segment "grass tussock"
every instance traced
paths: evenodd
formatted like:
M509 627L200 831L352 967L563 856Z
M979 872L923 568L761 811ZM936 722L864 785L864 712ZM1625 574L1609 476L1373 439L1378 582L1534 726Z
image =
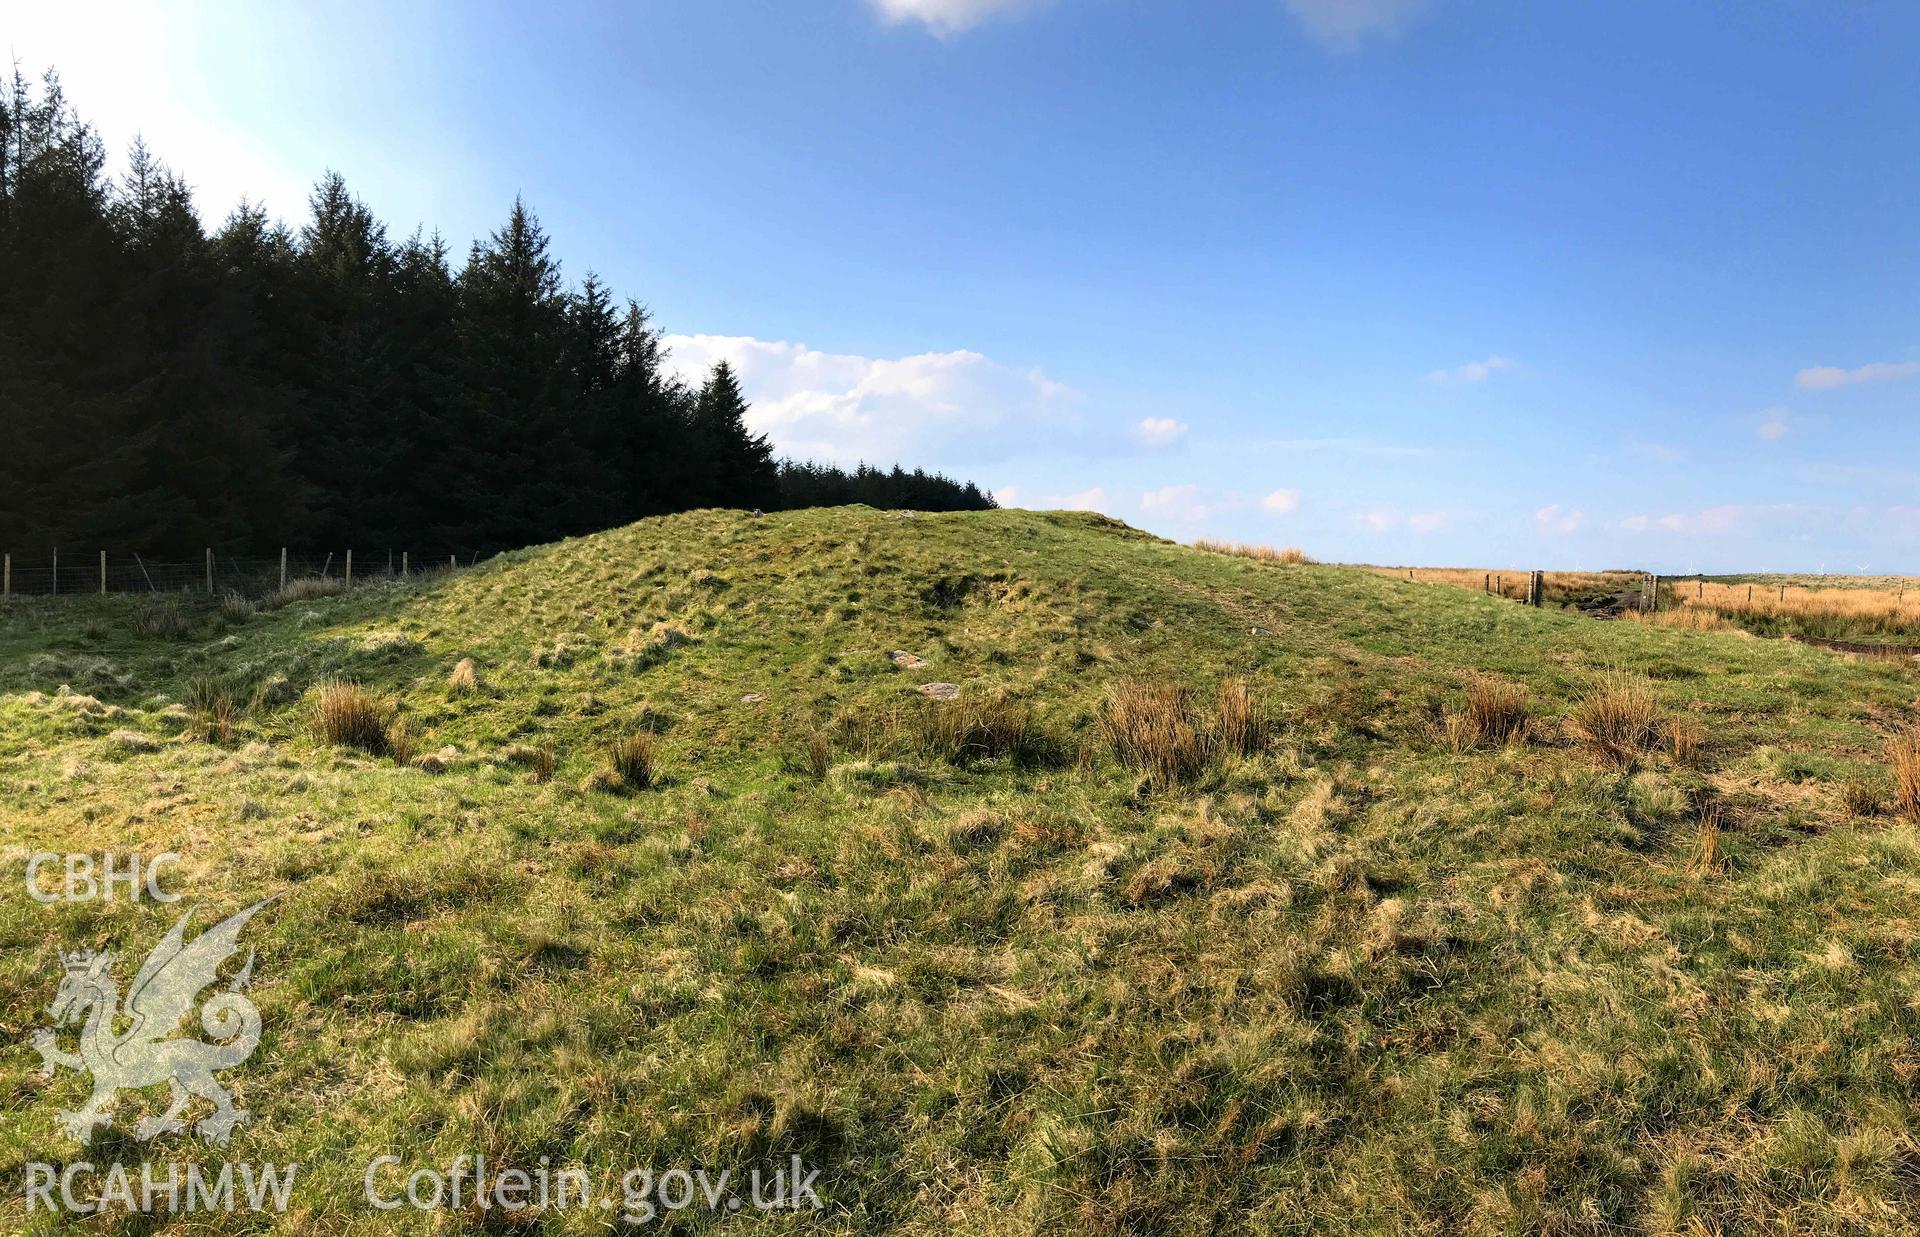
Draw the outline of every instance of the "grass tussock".
M1194 544L1196 548L1214 553L1246 558L1282 565L1305 565L1314 562L1298 547L1277 548L1254 544L1232 543L1207 539L1198 539Z
M195 626L191 617L180 603L170 600L157 600L142 604L133 613L129 625L132 634L139 639L180 639L190 634Z
M1214 738L1217 751L1223 755L1239 757L1252 756L1267 744L1269 727L1255 700L1247 681L1243 678L1230 678L1222 681L1217 696L1214 724Z
M824 782L832 766L832 744L830 736L825 729L815 728L806 735L802 745L802 764L815 782Z
M1099 720L1103 732L1122 763L1143 774L1156 786L1171 786L1193 779L1206 765L1209 755L1208 745L1187 687L1169 682L1128 681L1111 685L1103 702Z
M962 765L982 760L1008 759L1021 763L1034 763L1042 748L1030 706L1011 700L974 700L962 698L947 701L929 701L919 719L919 732L923 747L931 755Z
M1851 816L1862 817L1873 817L1881 815L1886 809L1887 803L1883 787L1876 779L1868 777L1853 777L1841 784L1840 798L1843 809Z
M1887 755L1893 783L1893 805L1900 814L1912 821L1920 822L1920 728L1906 730L1889 741Z
M405 766L413 762L419 743L419 736L411 721L405 718L396 718L387 727L384 738L385 751L396 765Z
M654 735L646 731L634 731L613 740L609 745L609 765L613 781L619 787L632 790L644 790L653 786L657 780L656 747Z
M188 681L185 703L194 716L201 736L208 741L224 746L231 742L239 711L232 689L224 682L212 676L200 675Z
M1616 674L1578 701L1565 726L1570 737L1606 766L1624 770L1634 766L1641 755L1657 748L1663 736L1662 717L1649 684L1644 680Z
M316 691L310 717L311 727L317 740L327 745L356 748L374 754L383 754L388 750L389 730L393 723L394 705L383 696L359 684L343 680L333 680L322 684Z
M237 592L229 591L222 596L219 606L220 617L230 624L239 624L251 619L258 611L257 605L251 600Z
M1519 685L1487 676L1477 676L1467 684L1461 708L1447 713L1444 719L1444 732L1448 748L1457 753L1524 740L1530 723L1530 709L1526 692Z
M1706 728L1697 719L1690 717L1676 717L1667 721L1665 728L1665 740L1677 764L1694 766L1700 763L1706 739Z
M1244 679L1229 679L1221 683L1212 713L1205 713L1188 687L1167 681L1128 680L1111 685L1102 700L1098 721L1103 735L1121 763L1145 776L1156 789L1191 781L1217 759L1252 755L1267 745L1271 728Z
M466 695L479 691L482 685L476 664L471 657L463 657L455 665L449 675L448 690L451 695Z
M304 577L288 581L286 585L269 594L262 604L262 608L273 609L299 602L315 600L344 593L347 587L344 579L331 577Z

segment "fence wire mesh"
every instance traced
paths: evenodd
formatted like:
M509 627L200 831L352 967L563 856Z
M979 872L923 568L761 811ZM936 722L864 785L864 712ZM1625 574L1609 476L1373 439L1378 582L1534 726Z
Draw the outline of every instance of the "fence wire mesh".
M151 559L135 553L61 552L57 556L8 554L0 587L8 597L77 597L127 593L224 595L230 592L251 598L266 597L282 585L282 558L214 554L199 560ZM355 551L350 562L353 583L422 575L469 566L484 556L475 551ZM346 581L349 557L342 551L289 554L285 561L285 581L322 578Z

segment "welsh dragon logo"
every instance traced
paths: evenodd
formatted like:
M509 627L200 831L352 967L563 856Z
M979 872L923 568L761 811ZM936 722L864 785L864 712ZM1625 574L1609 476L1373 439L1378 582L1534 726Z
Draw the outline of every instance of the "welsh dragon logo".
M48 1011L56 1028L84 1019L77 1055L59 1050L54 1027L36 1031L29 1043L42 1056L44 1077L63 1067L92 1075L93 1090L84 1108L59 1113L63 1130L86 1143L95 1127L110 1122L109 1109L120 1090L139 1090L165 1081L172 1091L166 1112L137 1122L133 1135L141 1141L186 1129L181 1114L196 1095L215 1104L215 1111L196 1122L195 1131L209 1143L225 1145L232 1129L249 1118L213 1076L246 1060L259 1044L261 1021L256 1005L242 993L252 976L253 950L225 990L210 996L200 1008L201 1027L215 1043L189 1038L170 1038L194 1008L200 993L216 981L218 969L237 951L240 930L271 898L233 915L187 943L184 933L194 909L185 912L145 961L122 1003L112 971L113 953L86 951L63 955L64 979Z

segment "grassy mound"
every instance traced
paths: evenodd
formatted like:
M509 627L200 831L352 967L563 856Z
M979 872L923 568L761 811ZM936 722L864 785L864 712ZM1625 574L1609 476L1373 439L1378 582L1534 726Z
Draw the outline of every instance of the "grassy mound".
M1168 544L1095 516L1001 512L910 517L855 508L764 516L696 512L515 554L438 580L299 599L254 614L184 603L162 624L132 598L76 599L0 610L0 838L16 874L33 851L180 852L165 883L203 904L196 925L279 893L249 929L263 1046L224 1079L251 1114L223 1158L302 1163L290 1231L601 1230L606 1214L374 1214L359 1201L367 1162L394 1153L410 1171L481 1151L497 1166L582 1166L597 1183L644 1165L738 1170L804 1158L827 1208L799 1219L829 1230L1191 1232L1223 1229L1562 1231L1899 1228L1917 1207L1920 836L1886 767L1889 740L1915 720L1915 672L1738 634L1601 622L1357 570L1213 554ZM182 908L124 901L45 905L0 899L4 1039L25 1040L60 982L49 948L115 947L122 986ZM83 1156L54 1120L86 1099L80 1075L43 1079L26 1049L0 1056L0 1175ZM135 1145L126 1132L166 1095L129 1092L85 1159L221 1160L185 1136ZM256 1231L254 1217L199 1217L195 1232ZM744 1208L727 1231L797 1223ZM0 1219L26 1225L16 1193Z

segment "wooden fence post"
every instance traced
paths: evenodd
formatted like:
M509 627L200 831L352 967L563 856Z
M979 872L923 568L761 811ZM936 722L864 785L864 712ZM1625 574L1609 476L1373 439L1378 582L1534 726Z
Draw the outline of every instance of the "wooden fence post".
M450 571L457 570L457 554L450 554L449 565Z
M1660 576L1653 574L1650 578L1650 592L1647 602L1646 610L1650 613L1657 612L1659 599Z
M104 596L107 591L107 553L104 549L99 552L99 593Z
M288 550L283 545L280 555L279 578L279 588L284 591L287 585L288 561Z
M401 558L401 573L403 577L410 575L409 558L410 552L402 550Z
M8 552L4 557L4 583L0 585L0 595L9 600L11 595L11 556Z
M1697 599L1703 598L1704 594L1704 578L1697 579L1697 588L1696 595Z
M205 551L205 577L207 591L210 597L214 591L214 557L212 549L208 547Z
M1747 604L1751 606L1753 598L1753 586L1750 584L1747 589Z
M52 553L53 564L52 581L52 588L51 592L53 596L58 596L58 551L56 546Z
M353 553L350 547L345 551L345 562L344 566L345 580L346 585L350 588L352 583L353 567Z
M156 593L157 589L154 584L150 575L144 566L144 561L136 551L135 554L136 562L149 586L150 593Z

